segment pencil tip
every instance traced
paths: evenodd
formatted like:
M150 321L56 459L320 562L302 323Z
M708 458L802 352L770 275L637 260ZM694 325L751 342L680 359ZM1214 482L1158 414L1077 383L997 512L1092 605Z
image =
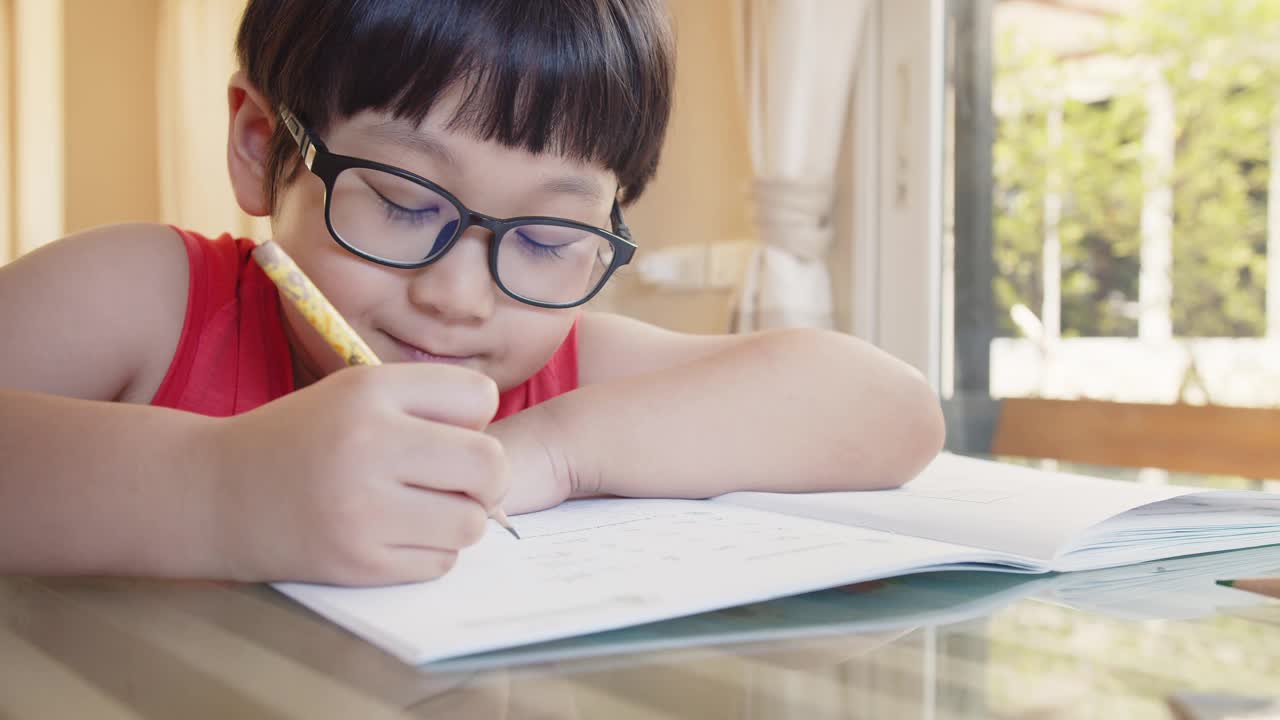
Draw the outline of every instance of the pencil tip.
M520 535L517 532L513 527L507 525L506 529L509 533L517 539L521 539Z
M1216 580L1215 584L1226 587L1233 587L1235 580Z

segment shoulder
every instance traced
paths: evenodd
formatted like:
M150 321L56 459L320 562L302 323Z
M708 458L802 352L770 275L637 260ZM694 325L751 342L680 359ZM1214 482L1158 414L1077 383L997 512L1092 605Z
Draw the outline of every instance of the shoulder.
M143 394L139 384L164 373L183 328L189 279L187 252L182 236L166 225L131 224L95 228L49 244L0 269L0 335L13 340L17 351L0 358L0 383L22 389L100 400L135 399Z
M609 313L584 312L578 322L578 357L580 385L590 385L660 370L694 361L702 357L740 346L748 336L734 335L701 335L676 332L634 319Z
M138 223L103 226L83 231L40 247L15 261L8 267L22 267L26 270L54 259L65 265L63 273L75 273L78 280L87 277L109 278L113 273L92 271L109 271L120 265L101 261L116 259L148 263L157 262L174 266L174 261L185 267L185 250L179 233L170 226Z

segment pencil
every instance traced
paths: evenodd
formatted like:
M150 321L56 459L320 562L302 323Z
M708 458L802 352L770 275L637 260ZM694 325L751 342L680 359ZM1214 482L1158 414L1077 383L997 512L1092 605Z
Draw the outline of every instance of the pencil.
M272 281L337 354L349 365L381 365L376 355L281 247L273 241L269 240L258 245L252 252L254 259ZM502 509L498 507L493 510L491 517L516 538L520 537Z
M1216 581L1219 585L1252 592L1280 599L1280 577L1267 577L1265 578L1247 578Z

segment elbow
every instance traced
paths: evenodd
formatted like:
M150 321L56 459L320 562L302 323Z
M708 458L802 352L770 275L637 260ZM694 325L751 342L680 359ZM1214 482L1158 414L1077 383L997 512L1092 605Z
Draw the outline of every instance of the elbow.
M915 368L875 349L866 348L871 353L863 367L869 370L851 390L860 438L849 444L850 453L844 457L846 489L880 490L897 488L913 479L930 464L944 447L946 428L940 399L934 389Z
M900 487L913 479L931 463L943 448L945 440L945 424L939 400L925 384L924 390L916 389L900 395L894 405L885 408L878 423L865 429L864 442L850 443L858 448L843 459L844 467L837 490L888 490Z
M822 428L808 438L817 460L806 491L880 490L898 488L918 475L939 453L945 442L945 423L939 397L924 377L913 367L852 336L822 330L802 329L775 332L777 345L797 353L776 364L805 368L804 376L813 380L807 389L814 394L809 405L811 428Z
M914 478L932 462L944 447L946 436L946 427L940 399L923 378L917 375L916 387L903 400L902 416L898 425L898 441L890 443L891 450L886 452L885 463L881 476L883 480L882 489L897 488Z

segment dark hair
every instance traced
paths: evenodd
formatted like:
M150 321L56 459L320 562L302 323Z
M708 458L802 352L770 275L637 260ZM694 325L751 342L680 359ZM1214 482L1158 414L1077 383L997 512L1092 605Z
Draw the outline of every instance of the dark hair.
M670 111L675 50L668 17L660 0L249 0L235 43L240 66L269 102L287 107L319 134L332 122L367 109L386 111L398 118L420 123L443 92L459 88L461 101L448 126L534 153L555 152L578 160L602 164L618 177L624 205L638 197L656 169ZM292 178L300 167L296 147L279 123L271 142L266 187L274 209L280 181Z

